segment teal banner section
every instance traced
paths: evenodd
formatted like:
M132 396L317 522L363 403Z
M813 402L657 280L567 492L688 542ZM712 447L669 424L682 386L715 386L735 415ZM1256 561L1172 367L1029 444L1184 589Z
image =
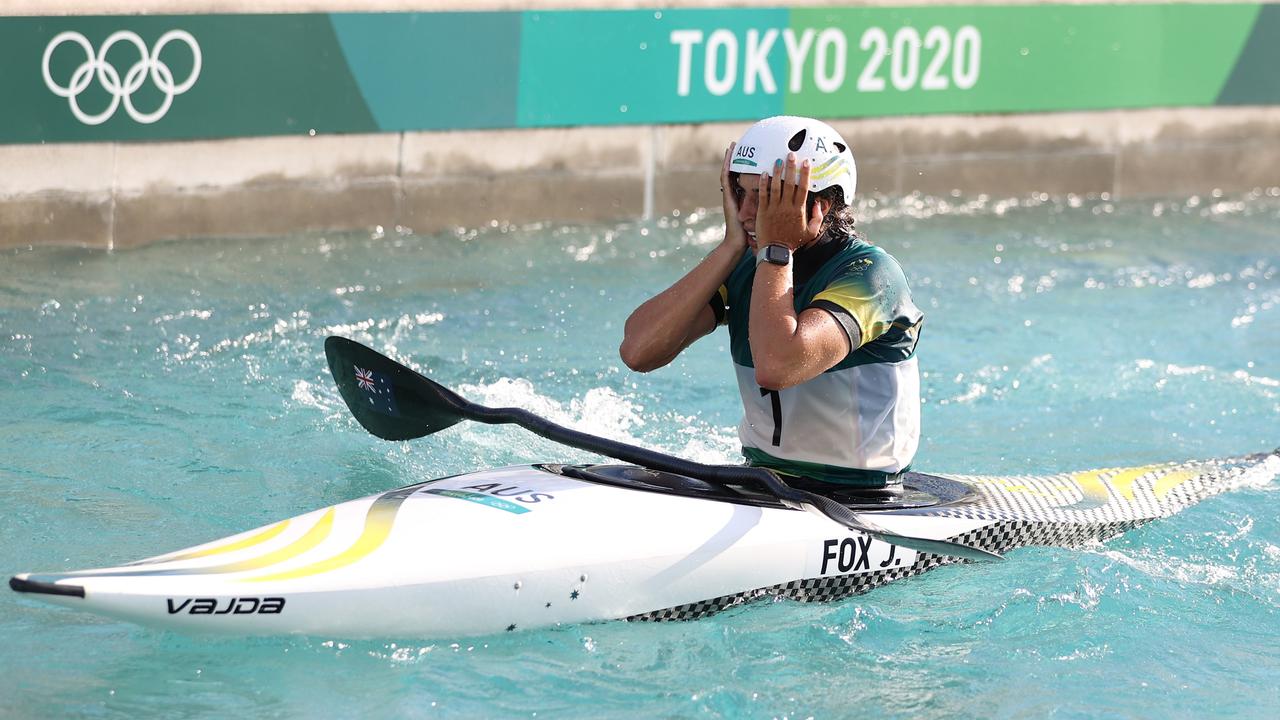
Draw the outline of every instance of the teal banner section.
M1217 99L1217 103L1223 105L1265 105L1280 102L1280 4L1263 5L1251 35L1232 72Z
M829 118L951 113L1031 112L1145 107L1280 104L1280 5L1251 3L1171 4L756 8L568 11L43 17L0 17L0 143L159 140L297 134L733 121L791 112Z
M692 40L719 32L718 38L752 36L756 28L786 25L791 11L783 9L755 10L651 10L604 12L528 12L524 19L519 105L520 126L692 122L721 119L756 118L782 113L783 96L758 83L732 88L721 80L706 83L705 48L695 48ZM758 52L746 62L762 62L775 77L785 72L785 54L763 55ZM731 60L729 48L717 44L717 58L726 63ZM700 64L697 78L692 77L695 60Z
M342 51L380 130L389 131L432 129L511 127L515 125L521 48L520 37L521 19L518 13L426 13L420 14L336 14L330 17Z

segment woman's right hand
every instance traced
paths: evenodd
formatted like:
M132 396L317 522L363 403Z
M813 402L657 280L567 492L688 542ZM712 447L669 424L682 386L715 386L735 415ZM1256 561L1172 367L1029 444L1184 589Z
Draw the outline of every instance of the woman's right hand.
M734 191L734 186L730 176L730 167L736 142L731 142L725 152L720 180L723 210L725 219L725 244L741 252L747 248L747 234L739 218L739 209L738 198Z

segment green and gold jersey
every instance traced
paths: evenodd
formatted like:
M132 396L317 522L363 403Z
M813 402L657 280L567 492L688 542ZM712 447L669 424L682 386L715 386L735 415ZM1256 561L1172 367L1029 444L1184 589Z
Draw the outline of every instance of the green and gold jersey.
M744 406L744 417L738 429L744 452L750 463L829 482L878 484L883 473L895 473L908 467L918 447L920 432L919 375L915 352L924 315L913 303L905 276L896 260L885 251L858 238L852 237L810 248L795 255L795 307L797 314L812 306L829 312L847 332L852 350L841 362L808 382L776 392L756 385L748 332L748 315L757 259L748 252L711 302L719 320L729 328L731 353Z

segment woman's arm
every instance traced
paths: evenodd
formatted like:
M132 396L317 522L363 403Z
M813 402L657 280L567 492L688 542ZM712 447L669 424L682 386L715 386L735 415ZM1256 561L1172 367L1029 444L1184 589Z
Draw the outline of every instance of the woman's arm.
M725 237L701 262L670 287L639 306L628 318L624 327L624 337L619 350L623 362L634 371L647 372L667 365L692 342L714 330L716 323L715 314L709 303L741 259L747 248L747 235L738 216L738 204L729 175L729 165L735 145L731 144L725 154L721 175L722 199L726 226Z
M809 308L797 314L794 308L793 262L787 265L759 264L754 279L749 320L749 337L757 384L766 389L779 390L808 381L837 364L850 352L852 340L833 315L819 308ZM760 175L760 208L756 224L758 245L778 244L786 246L794 252L816 241L827 206L820 200L814 204L812 214L806 211L810 169L807 160L798 169L792 152L783 166L775 167L773 175Z

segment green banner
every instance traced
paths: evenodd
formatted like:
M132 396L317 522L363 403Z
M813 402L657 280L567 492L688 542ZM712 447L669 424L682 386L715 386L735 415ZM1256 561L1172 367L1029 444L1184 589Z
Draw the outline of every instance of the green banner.
M0 18L0 143L72 142L454 129L733 121L788 112L834 118L939 113L1023 112L1280 103L1280 4L1060 5L403 13L49 17Z
M250 136L272 134L372 131L378 129L344 58L327 15L221 16L185 16L0 18L0 99L0 142L60 142Z

